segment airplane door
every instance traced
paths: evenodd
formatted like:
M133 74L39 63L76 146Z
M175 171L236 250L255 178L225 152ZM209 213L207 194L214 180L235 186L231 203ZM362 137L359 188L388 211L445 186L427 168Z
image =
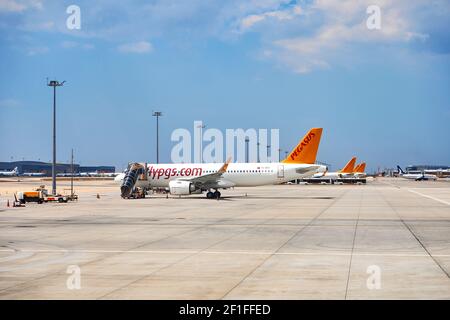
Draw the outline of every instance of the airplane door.
M277 176L277 178L284 178L284 165L278 165Z

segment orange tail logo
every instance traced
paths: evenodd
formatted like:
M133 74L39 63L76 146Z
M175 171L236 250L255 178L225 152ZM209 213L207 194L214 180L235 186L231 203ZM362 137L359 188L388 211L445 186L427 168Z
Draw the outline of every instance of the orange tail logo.
M353 157L345 166L343 169L338 172L343 173L352 173L354 172L354 168L356 160L356 157Z
M356 173L360 172L359 169L360 171L361 164L357 164L354 169L355 174Z
M296 148L293 149L287 158L282 161L282 163L301 163L314 164L316 160L316 157L320 141L323 128L312 128L303 138L299 143Z

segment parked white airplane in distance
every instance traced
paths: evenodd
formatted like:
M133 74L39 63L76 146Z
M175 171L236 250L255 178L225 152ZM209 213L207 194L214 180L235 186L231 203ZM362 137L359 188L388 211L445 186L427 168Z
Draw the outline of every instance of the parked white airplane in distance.
M100 176L105 177L115 177L121 173L111 172L105 172L100 174L102 175Z
M169 164L157 164L133 163L126 172L119 175L114 179L121 182L121 195L124 199L129 197L134 187L147 188L157 187L168 188L172 195L182 195L199 194L206 191L207 198L221 198L218 189L226 189L231 187L248 186L258 186L284 183L291 180L308 177L319 171L325 171L326 167L315 163L322 132L322 128L312 128L303 138L286 159L279 163L230 163L230 158L225 164L207 163Z
M437 178L437 176L432 174L418 173L405 173L399 165L397 165L398 172L399 176L400 176L406 179L409 179L417 181L436 180Z
M104 172L100 172L97 171L93 172L84 172L79 174L83 177L115 177L120 174L118 173Z
M356 157L353 157L342 169L336 172L327 172L327 171L320 173L320 172L313 175L312 179L338 179L351 177L353 176L356 159Z
M45 173L40 172L34 173L36 172L29 172L21 174L22 176L35 177L42 177L46 175Z
M9 171L0 171L0 176L18 176L19 174L18 167L15 167L13 170Z

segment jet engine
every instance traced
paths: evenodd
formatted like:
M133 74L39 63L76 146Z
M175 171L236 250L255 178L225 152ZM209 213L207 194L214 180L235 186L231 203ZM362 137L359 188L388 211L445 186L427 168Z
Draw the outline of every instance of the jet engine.
M169 184L170 193L174 195L188 195L196 191L196 187L195 186L192 182L187 181L183 181L173 180L175 181L170 181Z

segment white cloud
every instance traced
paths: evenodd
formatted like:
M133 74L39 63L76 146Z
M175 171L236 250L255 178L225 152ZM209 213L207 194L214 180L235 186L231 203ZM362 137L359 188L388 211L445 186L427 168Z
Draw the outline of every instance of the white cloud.
M120 45L117 49L121 52L128 53L137 53L139 54L148 53L154 50L152 44L146 41L141 41L139 42L129 43Z
M77 42L73 41L64 41L61 43L61 47L67 49L74 48L78 46L79 44Z
M96 47L92 44L88 43L84 44L82 46L83 49L88 50L94 49Z
M21 104L18 100L9 98L10 99L6 99L0 100L0 108L13 108L21 106Z
M296 16L301 15L303 11L302 11L301 7L297 5L286 9L274 10L265 12L258 14L251 14L241 19L240 26L240 31L244 31L250 28L254 25L265 20L270 18L274 18L278 20L291 20Z
M93 45L89 43L81 43L74 41L62 41L60 44L62 48L67 49L77 48L81 48L85 50L89 50L94 48L94 45Z
M299 36L291 36L272 40L272 57L291 68L294 72L303 73L309 72L315 69L330 67L330 61L334 62L345 56L344 52L350 52L357 46L363 45L367 47L400 44L406 45L411 42L418 40L422 42L427 41L429 35L416 30L415 24L411 17L411 11L416 10L421 0L401 1L386 1L382 0L376 1L381 9L381 30L369 30L366 26L367 13L365 9L375 1L371 0L352 1L336 0L317 0L312 6L307 9L307 14L321 14L323 21L320 26L312 33Z
M42 9L42 3L41 1L33 0L24 0L20 1L16 0L0 0L0 12L8 12L13 13L22 12L28 9L32 9L33 8L38 9Z
M433 0L430 4L423 0L319 0L297 1L297 5L290 0L207 1L199 0L156 0L140 5L131 5L129 0L118 2L77 0L82 10L82 29L75 33L65 27L65 2L56 2L46 6L45 10L27 10L31 8L43 8L40 0L0 0L0 10L15 10L21 13L21 18L13 21L13 26L5 25L13 20L6 19L0 22L0 28L15 31L60 33L69 36L66 40L75 40L77 44L66 43L61 45L66 48L75 46L88 48L92 45L82 45L82 40L93 42L99 39L106 41L115 46L120 53L148 53L154 50L152 44L146 41L131 42L130 35L139 35L139 39L162 39L169 42L179 49L194 45L195 40L212 38L224 41L240 41L246 32L252 32L258 34L260 57L286 66L296 72L306 72L319 68L329 68L346 60L350 52L364 62L365 57L358 55L356 48L371 49L382 46L396 48L402 47L414 50L410 44L425 47L432 43L440 47L441 51L448 52L447 20L450 15L450 4L448 0ZM378 5L381 9L382 30L367 30L366 25L367 14L366 10L369 5ZM31 55L46 51L42 50L31 50ZM24 48L30 47L30 43L22 44Z
M241 28L245 29L249 28L256 23L265 19L265 16L263 15L250 15L242 19L241 24Z
M46 46L34 46L36 47L31 47L27 49L27 55L32 56L40 54L44 54L48 52L49 52L50 49Z
M12 0L0 0L0 12L21 12L25 10L26 8L26 6L16 1Z
M53 21L47 21L45 22L39 23L34 25L33 27L39 30L50 30L54 28L55 24Z

